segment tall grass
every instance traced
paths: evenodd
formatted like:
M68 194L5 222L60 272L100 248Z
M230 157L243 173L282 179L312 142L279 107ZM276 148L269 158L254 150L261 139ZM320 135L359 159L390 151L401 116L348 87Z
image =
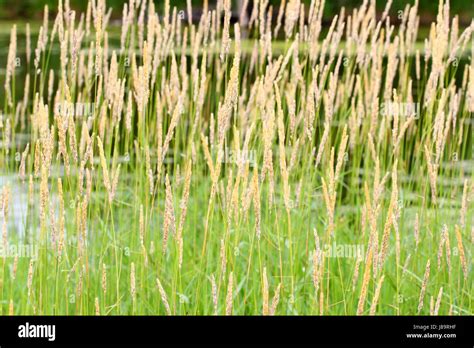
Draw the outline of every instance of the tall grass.
M31 34L18 37L13 26L4 86L6 91L0 127L1 213L3 254L0 269L0 314L228 314L266 315L305 314L338 315L473 314L472 265L474 177L473 160L474 65L472 44L474 24L462 30L450 15L449 4L441 0L438 15L424 44L417 41L418 19L416 2L399 13L400 25L392 25L390 2L381 16L367 0L350 14L341 9L322 38L324 1L312 1L309 7L292 0L276 10L266 2L244 2L252 14L232 23L230 0L218 1L215 9L204 4L202 17L194 19L190 0L187 9L172 8L167 0L162 13L156 13L153 1L133 0L124 5L120 38L112 41L110 13L103 0L89 2L87 13L76 13L60 0L54 23L49 23L50 12L47 7L35 49L30 48ZM12 246L33 246L38 255L13 255ZM59 66L51 65L52 51L59 46ZM20 69L29 73L23 82L14 77ZM16 92L15 84L25 85L22 99ZM26 44L26 56L17 54L17 47Z

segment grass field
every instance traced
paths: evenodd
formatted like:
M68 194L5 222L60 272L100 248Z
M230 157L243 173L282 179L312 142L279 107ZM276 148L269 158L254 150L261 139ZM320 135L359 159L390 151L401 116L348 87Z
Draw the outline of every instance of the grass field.
M378 17L372 4L365 2L358 10L335 17L330 28L321 27L324 0L302 8L298 0L289 0L282 9L248 3L251 16L231 24L230 0L224 0L198 18L190 18L190 1L186 12L171 8L167 0L164 13L156 13L152 2L131 0L124 8L121 26L110 31L105 1L89 2L87 13L75 13L58 2L58 17L46 16L36 35L12 25L8 51L2 53L7 65L0 77L4 90L0 124L0 220L2 235L0 259L0 314L113 315L159 314L164 315L473 315L472 247L474 240L474 84L473 39L474 25L460 29L446 2L440 1L438 17L425 41L418 41L417 5L407 5L400 26L391 26L388 10Z

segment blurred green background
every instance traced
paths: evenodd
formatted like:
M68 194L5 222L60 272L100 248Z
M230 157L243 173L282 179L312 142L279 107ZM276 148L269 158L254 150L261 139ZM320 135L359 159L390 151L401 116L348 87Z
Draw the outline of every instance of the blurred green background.
M51 13L54 13L57 6L57 0L0 0L0 19L5 20L12 20L25 19L32 20L41 18L44 5L48 4ZM474 16L474 0L451 0L451 4L452 14L459 14L460 22L465 25L469 24ZM431 22L436 16L438 4L438 0L419 0L419 11L422 25ZM327 0L325 7L325 18L330 18L339 11L342 6L351 9L360 5L363 0ZM113 16L118 19L121 15L121 9L126 0L107 0L106 3L113 8ZM392 13L402 9L408 4L413 4L414 0L410 1L404 0L393 0L392 9ZM78 10L85 10L87 4L87 0L70 0L71 7ZM186 9L186 0L171 0L171 5L184 10ZM202 0L192 0L193 8L198 12L202 5ZM378 0L377 6L382 12L385 5L386 1ZM163 6L164 0L154 1L158 8ZM239 0L232 0L234 7L234 11L237 11ZM270 0L274 7L278 7L280 1ZM213 6L217 2L214 0L209 0L209 6ZM303 0L303 2L309 5L310 0Z

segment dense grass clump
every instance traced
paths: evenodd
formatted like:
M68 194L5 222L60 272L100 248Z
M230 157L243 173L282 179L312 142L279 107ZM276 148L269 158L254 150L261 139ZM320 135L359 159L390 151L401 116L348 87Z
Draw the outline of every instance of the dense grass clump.
M12 28L4 84L4 103L0 126L0 209L3 252L0 261L0 314L236 314L259 315L311 314L340 315L473 314L472 244L474 240L474 184L473 151L474 69L472 44L474 25L462 29L450 15L449 3L440 2L438 15L425 42L417 42L418 22L417 5L407 5L399 26L390 25L389 4L381 16L368 1L351 13L339 12L328 30L322 30L323 1L312 1L309 9L292 0L277 9L264 2L245 2L252 15L231 23L230 0L217 1L217 8L204 8L202 18L192 18L191 1L182 13L165 2L164 11L157 14L152 1L132 0L124 6L120 33L113 34L104 0L89 2L86 13L76 13L59 0L57 16L51 26L47 7L34 49L29 26L17 39L16 25ZM59 57L57 66L53 63L55 52ZM16 54L20 45L26 54Z

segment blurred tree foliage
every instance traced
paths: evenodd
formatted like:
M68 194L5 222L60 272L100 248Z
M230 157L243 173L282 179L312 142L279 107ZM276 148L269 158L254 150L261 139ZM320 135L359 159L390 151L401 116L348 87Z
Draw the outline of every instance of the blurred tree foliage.
M52 14L57 6L57 0L0 0L0 19L37 19L41 18L43 6L48 5ZM474 1L470 0L451 0L451 8L453 14L459 14L464 22L469 22L474 16ZM360 5L363 0L326 0L325 9L325 17L330 18L339 12L341 7L344 6L349 10ZM431 19L436 16L438 5L438 0L419 0L420 15ZM120 17L122 7L126 0L106 0L108 6L111 6L114 10L114 17ZM408 4L413 4L415 0L393 0L392 9L392 13L402 10ZM87 0L70 0L71 7L84 11L87 5ZM171 5L182 9L186 9L186 0L171 0ZM380 11L383 11L386 1L378 0L377 5ZM202 4L202 0L192 0L193 6L199 9ZM163 7L165 1L161 0L154 0L157 8ZM269 0L274 7L278 7L281 2L280 0ZM310 0L301 0L309 7ZM215 0L208 0L211 7L215 2ZM234 5L240 0L233 0Z

